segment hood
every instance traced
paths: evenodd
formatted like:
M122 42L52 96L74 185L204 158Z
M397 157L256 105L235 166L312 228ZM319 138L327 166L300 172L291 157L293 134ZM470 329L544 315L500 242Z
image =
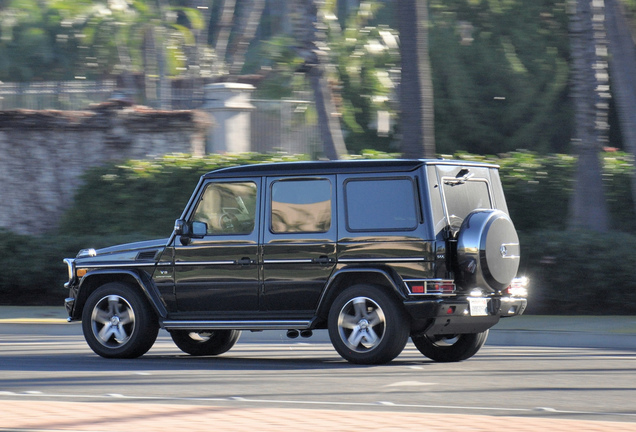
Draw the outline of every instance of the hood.
M84 249L79 252L76 258L77 262L128 261L155 261L166 246L169 240L167 237L163 239L150 240L117 245L99 249Z

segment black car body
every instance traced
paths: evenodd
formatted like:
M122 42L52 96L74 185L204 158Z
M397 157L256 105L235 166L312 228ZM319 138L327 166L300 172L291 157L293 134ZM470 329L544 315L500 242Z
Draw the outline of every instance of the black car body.
M328 329L336 351L353 363L385 363L398 356L409 336L424 355L438 361L459 361L474 355L484 343L489 329L502 318L522 314L526 306L525 289L517 275L520 253L518 238L508 212L496 165L443 160L362 160L348 161L273 163L219 169L203 175L169 238L85 251L68 260L70 296L65 300L70 320L82 320L86 340L95 352L106 357L138 357L153 345L159 327L167 329L181 349L193 355L216 355L231 349L242 330L289 329L288 336L309 336L314 329Z

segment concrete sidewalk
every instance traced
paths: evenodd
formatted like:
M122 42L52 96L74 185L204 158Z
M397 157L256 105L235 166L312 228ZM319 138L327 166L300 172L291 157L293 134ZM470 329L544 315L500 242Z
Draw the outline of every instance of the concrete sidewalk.
M507 345L597 348L636 350L636 317L630 316L549 316L528 315L519 317L503 318L491 331L486 344L493 345Z
M152 432L172 432L180 430L191 432L243 432L275 432L288 431L297 432L362 431L368 432L417 431L466 431L489 432L500 430L513 430L521 432L535 432L539 430L554 432L591 431L607 432L636 431L636 423L571 420L552 418L472 415L460 414L435 414L389 411L382 409L373 411L264 408L237 408L214 406L117 403L40 402L35 407L33 402L9 400L0 405L0 431L48 432L59 431L94 432L119 431Z

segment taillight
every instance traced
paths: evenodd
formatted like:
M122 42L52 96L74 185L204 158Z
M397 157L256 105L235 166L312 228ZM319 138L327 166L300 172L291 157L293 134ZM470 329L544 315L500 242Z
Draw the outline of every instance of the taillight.
M448 280L436 279L434 280L428 280L406 281L407 286L411 294L441 295L455 294L456 287L453 280Z
M526 276L513 279L510 285L504 290L504 294L514 297L527 297L528 293L527 288L529 284L529 280Z

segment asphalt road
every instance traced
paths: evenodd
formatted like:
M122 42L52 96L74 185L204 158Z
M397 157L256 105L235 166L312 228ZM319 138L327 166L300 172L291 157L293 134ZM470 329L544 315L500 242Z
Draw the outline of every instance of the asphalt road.
M636 352L632 350L581 348L487 345L473 358L460 363L442 364L427 360L410 344L396 360L385 366L354 366L343 361L327 341L323 331L309 339L287 340L282 332L245 333L231 351L219 357L195 358L181 353L163 331L154 347L144 357L133 360L107 360L94 355L84 342L79 324L23 324L1 323L0 328L0 400L156 403L242 408L294 408L351 411L374 411L528 417L623 422L636 424Z

